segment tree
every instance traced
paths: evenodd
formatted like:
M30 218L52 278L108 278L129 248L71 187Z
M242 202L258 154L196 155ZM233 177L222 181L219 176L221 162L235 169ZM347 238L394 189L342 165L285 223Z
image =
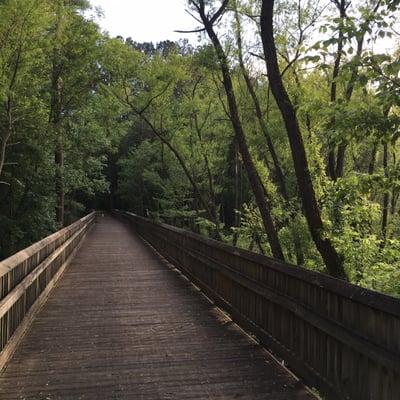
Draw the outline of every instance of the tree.
M190 3L198 13L206 31L215 49L220 65L226 95L229 108L229 115L235 134L238 145L247 174L250 183L261 215L271 248L272 254L277 258L284 259L283 253L273 219L271 215L267 199L265 187L263 186L249 151L242 125L236 100L227 57L216 33L214 29L214 25L224 12L228 3L227 0L223 1L221 6L216 12L211 15L207 14L204 0L198 1L190 1Z
M50 128L54 137L55 189L57 198L56 219L60 225L64 225L65 197L65 149L67 139L65 133L68 118L88 101L100 79L99 70L97 63L98 43L100 36L98 28L95 24L86 20L80 13L88 7L87 3L64 0L57 0L54 4L52 11L54 19L50 35L52 46L49 57L51 67L50 76L50 96L49 119Z
M305 217L306 217L313 240L325 263L328 270L331 275L341 279L348 279L344 269L342 257L336 251L330 239L324 236L324 228L318 203L315 194L311 176L308 165L307 157L299 125L295 111L291 101L283 84L279 69L273 31L273 14L274 0L264 0L262 4L261 19L261 30L263 45L271 90L281 112L286 128L289 141L300 194L302 200Z

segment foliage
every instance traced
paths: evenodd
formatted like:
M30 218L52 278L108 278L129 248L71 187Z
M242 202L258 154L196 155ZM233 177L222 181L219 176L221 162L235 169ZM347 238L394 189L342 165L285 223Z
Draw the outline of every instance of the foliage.
M7 0L0 3L0 142L5 151L0 170L0 256L4 257L41 238L58 227L55 218L57 196L54 180L58 173L54 158L57 140L61 131L65 161L62 170L65 196L66 224L90 208L122 208L201 233L237 246L271 255L271 249L235 137L224 91L219 61L213 47L202 33L197 47L185 42L137 43L134 38L111 38L101 33L99 27L85 16L87 2L51 2L44 0ZM347 1L346 15L340 15L335 2L280 0L275 5L275 37L284 84L294 105L302 134L312 181L324 225L322 235L330 240L343 258L347 274L353 283L400 297L400 219L399 110L400 66L397 33L398 4L373 1ZM313 240L304 212L285 128L280 111L271 94L264 64L259 22L260 2L251 0L233 0L215 24L228 61L240 117L250 153L266 194L267 201L286 261L317 271L327 271ZM61 106L59 131L50 123L55 89L59 90ZM263 126L258 119L246 72L261 108ZM282 192L276 170L276 162L282 169L287 194ZM220 1L206 1L206 11L211 14L219 9ZM51 81L57 64L60 68L58 86ZM62 15L62 27L55 42L58 15ZM244 33L240 49L238 45L238 31ZM333 158L337 174L333 174L329 164ZM273 144L277 160L271 152L268 140ZM392 42L391 52L383 47ZM62 13L56 6L63 3Z

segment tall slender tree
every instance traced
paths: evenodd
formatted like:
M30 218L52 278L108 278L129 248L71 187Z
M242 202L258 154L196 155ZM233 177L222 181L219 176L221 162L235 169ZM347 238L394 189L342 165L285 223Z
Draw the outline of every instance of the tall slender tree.
M282 115L285 125L289 141L300 195L302 200L304 212L314 242L324 261L328 271L331 275L338 278L348 280L347 275L344 269L343 260L334 247L330 239L325 236L324 227L320 210L315 193L305 148L295 110L287 92L284 86L279 67L275 43L273 26L274 6L274 0L263 0L262 4L261 19L261 33L268 74L271 90Z
M245 134L240 117L229 66L228 60L221 43L215 30L214 25L224 13L230 0L224 0L220 8L210 16L206 10L206 2L203 0L196 1L190 0L190 4L196 10L213 45L218 59L222 74L224 87L229 109L229 115L248 178L253 191L256 202L259 209L271 249L273 256L279 259L284 259L283 253L276 228L271 214L265 188L262 183L250 153Z

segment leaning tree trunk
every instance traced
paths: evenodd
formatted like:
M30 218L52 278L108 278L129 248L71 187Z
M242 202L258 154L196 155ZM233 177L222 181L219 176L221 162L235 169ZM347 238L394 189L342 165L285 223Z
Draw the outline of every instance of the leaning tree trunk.
M206 152L203 147L203 140L202 129L199 124L198 119L197 113L194 111L194 126L199 140L201 145L201 150L207 174L210 196L210 208L214 218L214 222L216 226L216 230L219 234L220 228L218 210L216 199L216 196L214 180L211 169L209 159Z
M254 105L255 112L262 132L266 140L267 147L271 156L273 164L273 168L269 165L266 157L267 166L270 171L272 170L271 177L277 187L278 191L286 203L289 203L289 196L287 188L286 179L276 150L271 138L265 121L263 115L260 102L244 62L242 44L242 37L239 13L238 12L237 5L235 3L235 13L237 28L237 39L239 64L249 93ZM296 265L304 265L304 256L300 238L295 233L293 238L296 257ZM298 212L294 211L289 214L289 217L293 223Z
M323 259L329 273L335 277L346 280L348 279L344 269L342 257L338 253L329 239L324 236L324 228L318 203L316 198L309 168L305 149L296 114L293 105L283 84L279 68L273 30L273 16L274 0L263 0L262 4L261 21L261 33L271 90L283 117L290 145L299 191L302 201L305 216L307 220L311 235L317 248Z
M260 212L265 230L267 234L272 253L275 258L285 260L277 232L269 209L269 205L265 195L265 191L249 151L245 135L240 118L227 58L218 37L214 31L212 19L207 16L204 9L204 2L202 1L199 10L200 15L206 31L213 45L217 55L223 77L223 83L229 107L229 115L238 145L247 174L249 182L252 188L257 205Z
M203 196L199 187L189 170L184 159L175 147L169 140L164 137L163 132L159 131L145 115L141 112L135 109L132 105L128 103L132 107L132 111L133 111L149 126L152 131L158 138L173 154L180 165L183 171L190 183L194 191L195 197L199 202L204 209L207 215L208 219L214 223L216 228L215 232L217 240L223 241L219 228L218 220L217 219L218 215L214 215Z
M241 71L254 106L256 116L262 132L265 138L268 150L272 159L274 167L274 172L272 177L275 182L280 193L284 200L288 201L288 194L285 177L282 169L281 164L274 145L271 139L266 123L265 123L259 100L244 62L242 44L242 37L240 21L236 4L235 7L235 12L237 36L238 54L239 63Z

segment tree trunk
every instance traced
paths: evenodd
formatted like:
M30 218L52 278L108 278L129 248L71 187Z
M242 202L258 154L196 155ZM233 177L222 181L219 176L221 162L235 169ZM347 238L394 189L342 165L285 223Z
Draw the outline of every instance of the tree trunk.
M56 208L56 222L62 227L64 223L64 208L65 204L64 183L64 148L62 128L62 119L61 115L62 111L61 98L61 83L60 70L56 64L56 60L53 60L52 87L52 95L49 120L53 136L54 134L54 144L55 180Z
M202 154L206 169L209 187L210 196L211 210L212 211L216 230L220 237L220 228L219 221L218 208L216 202L216 195L215 190L214 179L211 171L210 164L207 154L203 148L203 140L201 128L198 122L198 118L195 112L194 119L195 127L199 141L200 141L202 150Z
M56 204L56 220L58 224L62 227L64 224L65 197L64 186L64 150L62 133L60 131L56 139L55 160L55 165L56 169L55 178Z
M252 99L254 106L256 115L262 132L266 140L266 143L273 162L273 170L272 179L276 185L279 193L287 203L289 200L289 195L287 189L286 179L282 169L280 161L270 136L264 119L259 100L244 63L242 45L242 40L240 20L236 5L235 6L235 13L237 28L237 39L239 64L249 93ZM302 250L300 238L294 236L294 243L296 254L296 265L304 265L304 255ZM290 220L294 222L296 215L296 211L290 213ZM268 169L272 170L270 164L268 161L267 156L265 159ZM296 80L299 84L298 76Z
M336 179L342 177L344 173L345 159L345 155L347 147L347 145L345 142L341 142L338 147L336 165L336 169L335 173Z
M375 166L377 150L377 144L374 144L374 145L371 152L371 157L370 162L368 168L368 174L371 175L373 174L375 170Z
M173 153L176 159L182 168L192 187L194 191L195 197L200 203L205 210L209 220L215 223L218 229L218 223L203 196L196 182L193 178L184 160L178 150L173 146L171 142L164 137L163 133L158 131L156 128L146 116L136 110L137 109L131 108L150 128L155 135L159 138L161 142L165 144L168 149ZM217 228L216 233L216 238L222 241L222 238Z
M202 21L206 31L213 45L217 55L223 77L223 83L225 90L229 108L230 118L235 135L247 174L249 182L252 188L257 205L259 209L265 230L267 234L273 257L284 260L284 256L273 220L270 212L268 203L264 192L265 190L263 186L250 154L240 118L227 58L220 42L214 30L212 20L206 15L204 1L200 1L199 12Z
M7 126L6 130L1 139L0 154L0 177L1 175L5 164L6 156L6 152L8 141L9 141L12 134L13 127L12 114L12 102L10 98L9 97L7 103L6 101L7 122Z
M340 70L340 66L343 53L344 35L343 29L339 26L339 34L337 47L337 51L334 63L330 93L330 100L333 105L335 105L337 98L337 81L339 74ZM328 166L328 173L332 180L337 180L337 171L335 155L335 147L334 143L329 143ZM341 23L346 16L346 0L340 0L340 3L338 3L339 12ZM334 115L330 122L331 126L334 128L336 124L336 119Z
M239 16L236 4L235 5L235 13L237 29L237 39L239 63L249 94L252 99L257 119L259 123L262 132L266 140L266 143L273 162L274 168L272 176L283 199L288 200L288 195L285 178L284 174L282 170L280 161L268 131L267 125L264 120L263 115L258 97L251 81L251 79L245 65L243 57L241 28Z
M241 174L239 174L239 168L241 168L236 140L234 142L234 226L239 229L240 225L240 217L239 212L241 208L242 204L241 191L242 186L240 181L241 179ZM239 239L239 230L235 230L233 237L233 246L236 246Z
M62 227L64 224L64 209L65 205L64 182L64 148L62 128L62 77L62 69L59 44L62 31L63 8L64 6L63 1L59 1L56 7L56 18L54 38L54 45L52 58L51 85L51 99L49 121L54 139L55 185L56 203L56 222Z
M345 157L347 147L347 143L343 140L338 147L337 159L336 164L336 179L342 177L344 173ZM352 97L354 90L358 74L358 66L354 65L352 68L352 73L347 85L346 90L345 97L346 103L349 103ZM357 46L356 57L360 58L362 54L364 41L365 32L364 30L361 37L357 39Z
M5 133L2 135L0 149L0 177L2 174L5 163L7 146L13 132L14 127L13 114L13 100L11 95L9 94L5 103L5 106L7 118L7 125ZM16 56L16 58L10 82L8 88L10 94L14 88L15 84L17 80L17 76L21 65L22 51L22 43L20 43Z
M261 19L261 33L271 90L274 96L283 118L286 128L291 150L300 195L302 200L304 212L314 242L323 259L329 273L334 277L346 280L348 279L344 269L342 257L337 252L332 243L328 238L324 237L324 228L312 181L305 149L298 122L293 105L284 87L279 68L273 30L273 16L274 0L263 0L262 4Z
M394 187L393 186L391 193L391 195L390 214L392 221L395 216L398 201L400 192ZM392 239L393 237L393 229L390 233L390 236L386 236Z
M383 198L382 211L382 216L381 231L382 239L381 248L384 248L386 244L387 236L388 215L389 211L389 202L390 198L389 191L385 190ZM384 175L386 179L389 177L388 163L389 153L389 146L386 141L383 145L383 163ZM383 112L384 117L387 118L390 112L391 107L392 106L388 105Z
M389 205L389 193L386 189L383 197L382 210L381 234L382 237L381 248L384 248L386 244L387 234L388 217ZM383 149L383 162L384 174L385 178L388 178L388 144L384 142Z
M334 177L336 179L342 177L344 172L345 158L347 143L343 141L339 144ZM359 60L363 52L365 36L371 23L370 19L366 19L361 25L361 29L357 36L357 49L354 59ZM351 75L346 87L345 98L346 103L349 103L352 97L359 72L359 68L356 62L351 68ZM339 40L337 57L335 61L335 68L336 66L336 61L338 61L337 69L333 73L333 80L332 87L335 86L335 92L334 101L331 96L331 102L336 102L336 80L339 74L340 60L342 56L343 48L343 42L344 38L342 30L341 28L339 31ZM346 9L347 5L345 0L341 0L339 7L340 17L342 21L346 18ZM372 16L376 14L381 4L381 0L378 0L372 12Z

